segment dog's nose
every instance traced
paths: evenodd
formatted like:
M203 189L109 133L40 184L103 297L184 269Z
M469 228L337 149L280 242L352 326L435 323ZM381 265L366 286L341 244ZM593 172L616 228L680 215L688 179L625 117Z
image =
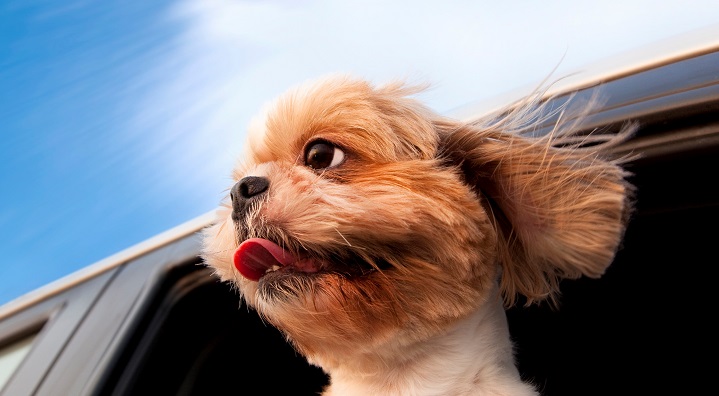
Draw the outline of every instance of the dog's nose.
M232 187L230 194L233 209L232 214L233 220L238 221L243 215L252 200L263 195L269 189L269 179L262 177L249 176L243 178Z

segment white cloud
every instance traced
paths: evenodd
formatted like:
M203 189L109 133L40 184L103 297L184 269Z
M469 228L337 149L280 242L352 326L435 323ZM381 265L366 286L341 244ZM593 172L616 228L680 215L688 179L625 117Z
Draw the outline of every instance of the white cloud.
M385 2L279 1L184 0L168 16L186 27L163 63L149 69L146 77L163 83L143 101L136 123L160 127L153 135L155 143L146 148L165 155L160 158L175 177L213 190L226 181L235 155L240 154L245 129L251 117L265 102L295 83L330 72L351 72L379 82L399 76L433 83L436 87L422 96L434 109L442 112L528 84L540 82L563 59L557 75L612 54L719 20L719 7L714 7L713 1L693 2L691 8L679 0L663 7L649 0L633 1L620 0L590 3L564 0L547 2L520 0L499 2L455 1L442 2L430 1Z

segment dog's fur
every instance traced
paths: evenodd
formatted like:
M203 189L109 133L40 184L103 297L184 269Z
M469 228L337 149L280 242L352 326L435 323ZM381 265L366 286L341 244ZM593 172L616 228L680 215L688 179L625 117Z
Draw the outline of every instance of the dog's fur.
M481 122L462 122L437 115L410 96L419 91L398 82L380 86L346 76L332 76L294 89L277 99L251 126L246 155L232 175L241 185L247 176L262 177L269 188L240 204L227 201L218 222L205 230L203 257L221 279L235 285L248 305L281 331L300 353L331 376L325 395L536 395L535 387L519 379L503 307L515 304L519 295L528 303L555 300L561 278L599 277L611 262L622 238L631 203L631 188L618 161L604 157L605 148L627 139L630 129L618 134L577 135L575 123L559 123L544 137L528 137L542 114L533 101ZM297 262L269 272L258 280L242 277L232 259L241 242L260 237L282 246ZM342 163L319 169L308 167L306 154L319 141L344 152Z

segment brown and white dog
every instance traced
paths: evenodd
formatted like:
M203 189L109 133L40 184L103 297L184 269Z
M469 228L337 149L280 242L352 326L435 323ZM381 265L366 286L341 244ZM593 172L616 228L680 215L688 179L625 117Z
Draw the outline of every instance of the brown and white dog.
M440 116L409 96L419 91L398 82L378 87L346 76L334 76L293 89L276 100L251 126L246 155L233 173L234 184L218 222L204 230L204 260L221 279L233 283L249 306L282 331L297 350L331 377L324 395L537 395L534 386L522 381L515 365L504 309L522 295L528 303L555 299L561 278L599 277L611 262L622 238L631 204L631 188L618 161L603 158L602 150L626 139L631 129L615 135L580 136L568 125L539 138L526 137L538 117L531 103L486 122L466 123Z

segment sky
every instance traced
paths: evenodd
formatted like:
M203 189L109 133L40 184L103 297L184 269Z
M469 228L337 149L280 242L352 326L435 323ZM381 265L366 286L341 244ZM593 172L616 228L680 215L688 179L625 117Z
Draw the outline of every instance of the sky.
M684 1L606 0L601 2L508 0L504 1L299 1L167 0L139 1L97 0L5 0L0 3L0 277L0 305L216 208L231 184L230 169L242 151L246 126L262 105L293 85L330 73L349 73L379 83L399 78L433 86L419 98L441 114L522 87L580 69L584 65L682 33L719 23L719 7L715 0Z

